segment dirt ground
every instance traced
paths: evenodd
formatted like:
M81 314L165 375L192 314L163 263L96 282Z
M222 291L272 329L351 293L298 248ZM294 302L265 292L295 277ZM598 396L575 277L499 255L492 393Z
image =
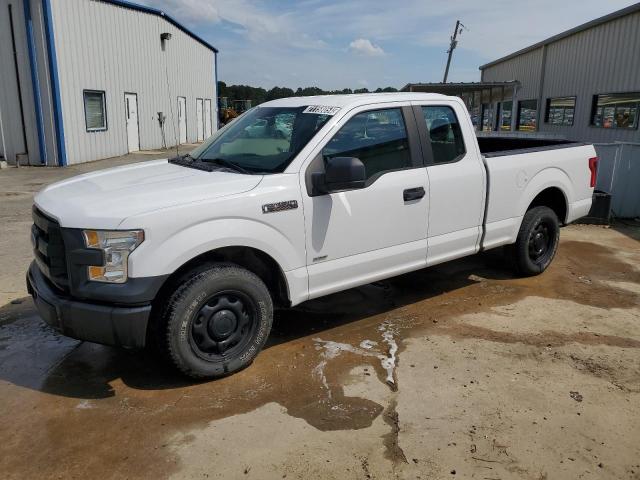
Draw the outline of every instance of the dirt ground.
M628 226L610 228L576 225L562 229L559 253L547 273L535 278L516 279L505 266L499 250L334 295L277 313L268 346L248 369L219 381L193 383L144 354L61 338L42 323L26 295L23 276L31 257L28 236L32 193L49 181L96 168L96 164L68 169L12 169L0 171L0 347L0 470L2 478L79 478L404 479L640 479L640 228Z

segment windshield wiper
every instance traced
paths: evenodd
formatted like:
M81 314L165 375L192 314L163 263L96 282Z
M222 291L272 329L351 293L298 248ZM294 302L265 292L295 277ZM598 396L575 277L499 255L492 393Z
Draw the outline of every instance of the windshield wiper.
M222 158L206 159L194 158L189 153L175 158L170 159L169 162L175 164L187 167L211 172L212 171L220 169L220 167L230 170L249 175L253 175L254 173L234 163Z
M216 158L212 159L203 159L202 161L216 164L223 167L248 175L253 175L254 173L234 163L222 158Z
M211 172L219 168L214 165L208 164L198 160L193 157L189 154L185 154L174 158L169 159L168 162L174 164L185 167L204 171Z

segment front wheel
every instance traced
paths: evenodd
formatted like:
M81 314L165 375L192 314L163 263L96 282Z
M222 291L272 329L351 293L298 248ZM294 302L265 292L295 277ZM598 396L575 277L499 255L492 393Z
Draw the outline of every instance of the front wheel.
M231 264L213 264L210 268L196 273L177 288L166 302L162 315L162 320L165 352L174 365L185 374L194 378L216 378L239 371L250 364L265 344L272 325L273 307L269 291L262 281L252 272Z
M509 250L515 267L518 273L525 276L537 275L545 271L555 256L559 243L559 224L557 216L554 211L547 207L541 206L528 210L523 219L515 244L511 246Z

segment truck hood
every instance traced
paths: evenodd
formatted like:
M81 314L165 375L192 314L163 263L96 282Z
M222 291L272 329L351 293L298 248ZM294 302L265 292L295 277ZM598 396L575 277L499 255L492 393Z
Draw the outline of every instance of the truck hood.
M140 214L184 204L217 198L249 191L257 186L263 177L259 175L245 175L222 170L210 172L198 170L168 163L167 159L102 170L77 176L48 186L35 196L35 203L42 211L58 220L63 227L78 228L115 229L126 219Z

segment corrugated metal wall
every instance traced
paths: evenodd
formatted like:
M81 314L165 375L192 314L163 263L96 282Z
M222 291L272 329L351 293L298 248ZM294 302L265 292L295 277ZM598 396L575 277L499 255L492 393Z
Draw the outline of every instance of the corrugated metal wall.
M640 217L640 144L630 143L619 143L615 144L595 144L599 159L596 189L612 194L611 210L615 217L624 218L631 218Z
M516 92L516 99L522 100L533 99L537 99L539 92L539 85L540 73L542 66L542 48L526 53L515 59L501 63L487 69L482 72L482 82L519 80L525 78L527 79Z
M40 152L38 139L34 93L28 49L24 4L22 0L0 0L0 154L11 164L15 164L17 155L27 153L27 156L21 157L21 162L39 166L46 155ZM43 42L42 30L41 1L30 0L34 41L36 45L36 58L39 83L48 79L48 71L46 67L46 46ZM9 4L11 8L20 84L20 98L18 94L18 82L15 69L9 12ZM48 92L41 92L41 103L46 119L47 103L50 99ZM22 100L25 136L23 133L19 99ZM53 132L50 128L47 139L53 148ZM55 163L55 150L51 154ZM52 117L48 117L50 126ZM26 146L24 141L26 135Z
M56 143L56 137L54 119L53 101L48 60L48 51L46 38L45 19L42 0L30 0L31 12L33 21L34 39L36 51L37 76L40 87L41 104L43 115L44 140L46 163L47 166L55 166L59 165L59 161Z
M126 154L128 150L126 131L124 93L137 93L140 140L140 149L156 149L162 147L162 136L156 113L163 111L167 118L165 129L167 146L175 145L177 132L177 97L182 96L187 98L187 138L189 142L196 142L196 98L212 99L212 107L217 104L214 68L214 52L158 16L97 1L81 0L52 0L54 27L61 91L67 158L69 164ZM85 89L106 91L107 131L86 132L83 93ZM173 37L165 43L165 52L161 48L160 33L169 32ZM215 128L215 108L212 108L212 124Z
M556 126L541 122L539 131L563 134L568 139L593 142L608 142L617 141L640 142L640 130L608 129L589 126L593 94L640 91L640 12L636 12L580 32L547 45L542 96L539 100L539 108L546 109L546 99L561 96L577 96L575 115L573 126ZM523 84L518 99L538 98L543 46L535 50L486 68L483 72L483 81L495 81L518 80Z

